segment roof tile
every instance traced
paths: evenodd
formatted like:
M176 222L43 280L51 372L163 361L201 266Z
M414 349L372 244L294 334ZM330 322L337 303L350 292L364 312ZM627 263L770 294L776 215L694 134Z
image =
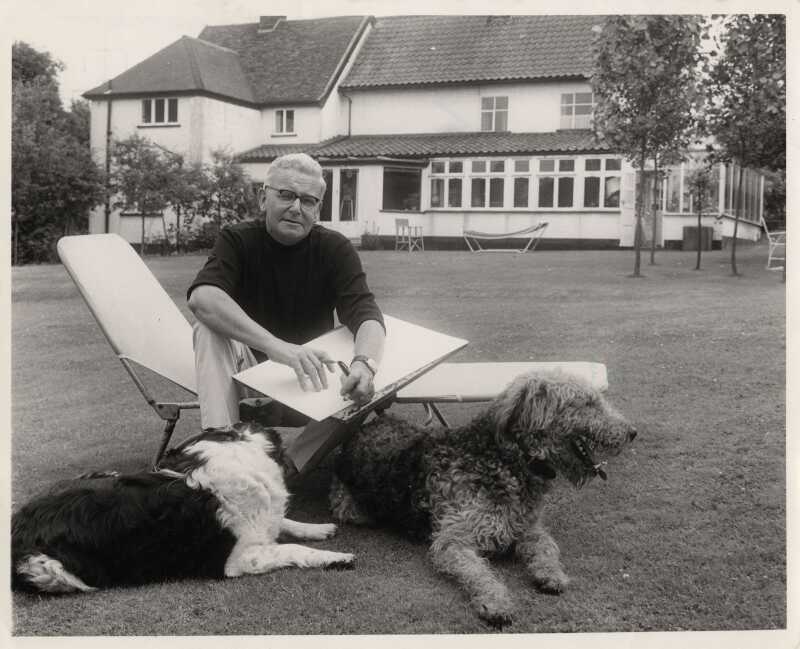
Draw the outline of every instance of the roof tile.
M589 77L592 65L591 46L593 34L591 28L605 17L596 15L520 15L508 16L432 15L428 16L395 16L378 18L342 87L347 88L361 88L446 83L563 77Z
M287 152L306 152L314 157L331 159L388 157L397 158L424 158L436 156L499 155L596 152L609 151L608 147L597 140L591 130L561 130L553 132L537 133L484 132L375 135L364 135L334 138L319 144L297 145L288 151L282 146L264 145L238 155L239 162L267 162Z

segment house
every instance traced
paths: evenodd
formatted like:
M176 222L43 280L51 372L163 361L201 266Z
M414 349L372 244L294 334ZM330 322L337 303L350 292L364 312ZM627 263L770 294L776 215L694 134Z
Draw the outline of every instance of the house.
M461 16L354 16L291 21L281 16L262 16L258 23L206 27L197 38L183 37L126 72L85 94L92 104L92 146L99 160L105 160L106 135L123 139L136 131L194 160L206 160L213 149L228 146L255 182L263 182L270 162L283 153L302 150L320 160L328 184L321 215L322 223L355 239L367 230L391 238L395 219L402 216L423 227L427 246L461 247L464 228L493 233L513 232L545 220L549 225L542 245L609 247L634 245L636 171L621 156L596 139L590 127L593 99L590 83L592 28L603 16L569 15ZM646 197L650 219L657 218L657 244L676 245L683 239L683 227L697 225L686 178L690 161L672 169L658 199ZM718 167L714 208L704 218L717 240L732 236L731 194L739 169ZM764 180L745 169L747 195L737 236L758 239ZM141 215L130 224L126 216L99 208L91 219L91 231L117 230L136 243ZM160 216L152 230L160 232Z

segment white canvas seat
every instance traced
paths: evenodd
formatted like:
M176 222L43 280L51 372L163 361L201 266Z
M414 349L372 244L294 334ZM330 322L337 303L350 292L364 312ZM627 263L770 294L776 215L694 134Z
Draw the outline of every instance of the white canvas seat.
M463 230L463 237L471 252L512 252L523 253L529 250L534 251L549 224L546 222L541 222L533 226L521 230L503 233L488 233L471 230ZM525 237L521 240L526 244L520 248L486 248L481 245L481 240L499 240L512 238L516 237Z
M411 225L408 218L397 218L395 221L396 232L395 239L395 250L407 249L411 253L414 249L424 251L423 227L419 225Z
M129 243L117 234L93 234L62 237L57 246L59 256L111 346L148 403L166 423L160 446L154 463L158 463L168 444L182 409L199 408L197 401L173 402L159 401L152 394L136 370L135 363L164 377L191 393L196 394L196 384L191 325Z

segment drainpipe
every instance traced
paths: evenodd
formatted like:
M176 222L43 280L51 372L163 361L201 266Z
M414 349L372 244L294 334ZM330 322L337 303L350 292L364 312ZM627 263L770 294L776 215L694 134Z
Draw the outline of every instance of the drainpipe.
M348 103L348 111L347 132L347 136L350 137L351 135L351 130L352 108L352 98L345 92L340 89L341 94L347 99Z
M109 95L108 100L107 113L106 136L105 163L106 185L106 196L104 209L105 217L105 233L109 233L110 229L110 166L111 156L110 151L112 135L112 100ZM110 92L112 83L110 80L108 91Z

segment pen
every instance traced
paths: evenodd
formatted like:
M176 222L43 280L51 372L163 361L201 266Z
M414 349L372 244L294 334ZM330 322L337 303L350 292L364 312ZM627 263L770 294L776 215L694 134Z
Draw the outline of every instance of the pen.
M337 361L338 365L345 377L349 376L349 369L347 365L343 362L341 361Z

